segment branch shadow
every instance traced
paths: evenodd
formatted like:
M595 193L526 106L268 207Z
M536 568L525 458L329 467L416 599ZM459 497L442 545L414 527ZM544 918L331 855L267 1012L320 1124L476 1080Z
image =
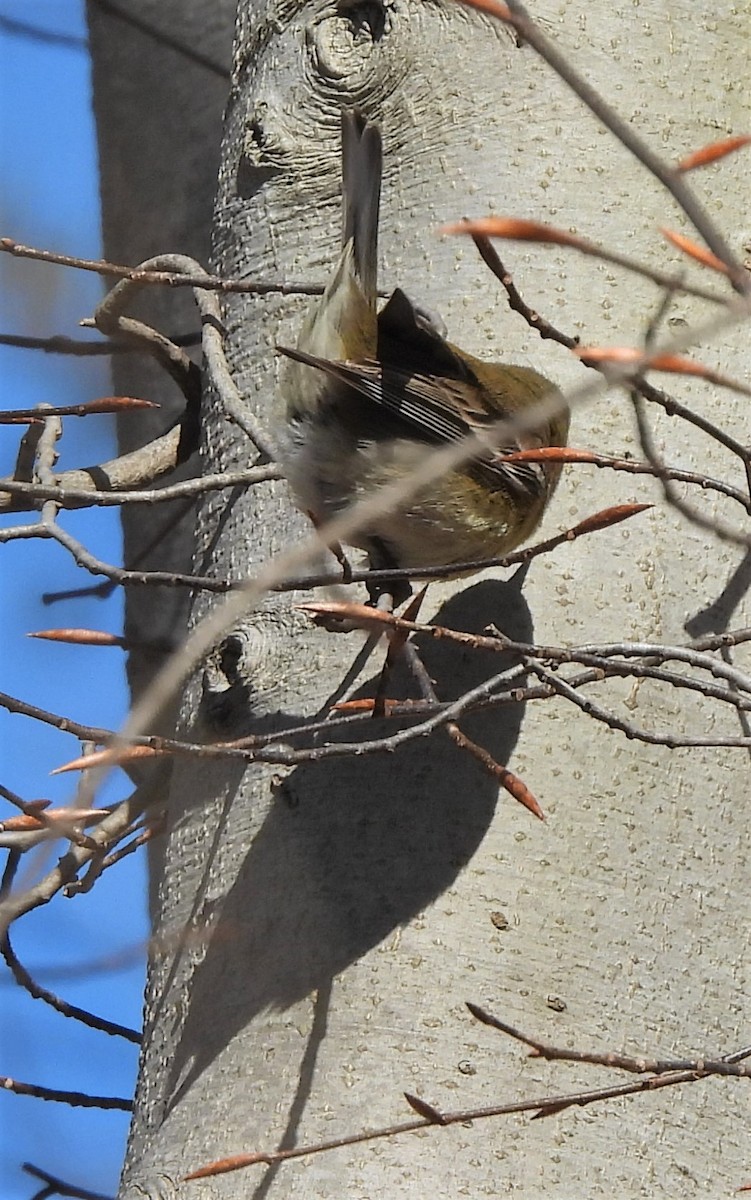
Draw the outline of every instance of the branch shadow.
M751 551L747 551L731 574L717 597L685 622L684 627L689 636L695 639L711 634L723 633L727 631L735 611L743 601L751 585Z

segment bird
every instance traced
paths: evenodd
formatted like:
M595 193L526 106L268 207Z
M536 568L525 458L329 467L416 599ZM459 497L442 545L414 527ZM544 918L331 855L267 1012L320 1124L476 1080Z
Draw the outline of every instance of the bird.
M429 450L476 433L484 443L471 458L433 480L387 513L348 534L349 543L367 552L371 570L405 570L415 580L423 569L501 557L532 536L557 485L562 464L551 462L504 462L503 456L518 450L567 445L569 413L558 387L530 367L481 360L448 341L442 320L398 287L378 312L377 251L383 153L380 126L357 109L344 109L341 118L342 190L342 246L336 268L320 300L314 302L303 323L296 347L276 346L287 360L281 380L287 415L282 457L295 502L318 526L384 486L412 475ZM408 582L370 590L372 602L384 591L396 605L412 593ZM513 429L513 420L545 400L539 421L532 417ZM512 423L500 435L493 428L505 420Z

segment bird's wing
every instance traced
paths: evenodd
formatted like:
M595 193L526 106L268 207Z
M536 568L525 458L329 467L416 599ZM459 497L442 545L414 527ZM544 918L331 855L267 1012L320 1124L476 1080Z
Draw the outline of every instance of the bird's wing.
M326 359L300 350L277 346L280 352L296 361L319 369L349 387L405 424L405 437L411 431L427 442L442 444L457 441L470 434L487 435L487 449L479 452L461 469L491 490L501 490L527 497L540 495L545 489L545 480L541 465L533 463L505 463L502 456L521 448L512 434L506 432L500 440L492 434L493 426L503 419L503 413L490 411L482 402L482 391L476 379L436 378L430 375L408 372L396 366L370 361L358 363Z

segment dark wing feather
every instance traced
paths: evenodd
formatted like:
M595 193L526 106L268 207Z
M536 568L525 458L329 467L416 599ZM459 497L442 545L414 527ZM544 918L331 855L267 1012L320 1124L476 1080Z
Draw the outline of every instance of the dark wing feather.
M277 346L278 351L299 362L324 371L331 377L351 387L368 400L405 423L405 437L411 429L422 439L437 445L457 441L471 433L480 434L503 418L501 414L489 412L477 402L477 383L442 377L437 385L433 377L409 372L372 361L357 363L325 359L300 350ZM510 492L521 497L538 496L545 490L544 474L538 463L504 463L501 456L520 448L514 441L502 446L493 441L487 451L476 454L462 470L490 490Z
M403 421L428 441L447 442L459 439L471 430L471 423L461 416L458 403L456 408L441 398L441 391L448 387L457 392L456 400L461 402L458 383L441 379L439 386L428 376L411 373L392 366L384 366L372 360L359 363L326 359L300 350L277 346L277 350L295 360L326 372L329 376L351 387L364 397Z

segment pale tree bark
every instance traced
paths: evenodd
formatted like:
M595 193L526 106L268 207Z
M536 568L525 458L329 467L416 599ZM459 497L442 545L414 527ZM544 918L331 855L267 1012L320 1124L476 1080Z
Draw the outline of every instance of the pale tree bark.
M123 1196L168 1195L186 1172L226 1155L319 1141L406 1119L405 1089L445 1109L463 1109L602 1083L590 1069L534 1062L467 1016L466 999L553 1043L658 1054L727 1054L742 1044L748 925L748 830L741 813L748 768L747 750L669 749L628 740L561 701L503 708L466 722L467 731L528 782L549 816L538 824L440 734L390 755L328 760L287 771L180 761L174 772L147 1001L145 1045ZM324 280L337 254L339 234L339 110L355 102L382 123L386 156L381 231L382 285L399 285L444 315L452 339L474 353L532 365L564 386L582 381L583 369L515 317L468 243L435 238L441 222L491 210L552 221L665 267L676 261L657 239L657 225L683 223L666 194L526 46L452 3L410 3L398 7L241 4L215 220L213 267L232 277ZM326 1197L497 1195L721 1195L743 1182L749 1164L735 1115L736 1082L714 1080L532 1122L526 1117L458 1125L179 1186L180 1195ZM615 502L655 499L651 513L535 561L522 585L501 573L429 590L427 613L464 630L495 625L512 637L552 644L640 640L678 644L699 633L740 625L747 578L742 551L686 524L646 479L569 468L544 525L549 533ZM533 10L570 59L666 159L749 125L748 97L742 91L749 18L725 0L709 14L685 3L580 6L566 1ZM182 727L205 738L284 728L326 708L363 640L313 629L288 598L278 596L241 622L187 691ZM655 286L568 252L515 246L504 254L529 304L586 343L639 344L660 297ZM305 531L281 484L206 502L199 515L195 571L241 578ZM224 300L228 355L247 404L274 430L281 421L274 342L293 343L306 302L235 296ZM736 728L707 701L625 679L595 693L603 704L619 696L635 725L687 733ZM575 412L571 444L640 455L628 399L617 390ZM683 423L650 413L667 459L728 479L736 468L715 443ZM738 158L696 182L736 252L742 252L746 169ZM499 667L497 659L439 646L422 651L441 698L456 696ZM203 428L206 469L245 465L255 453L210 397ZM681 381L680 398L747 441L745 408L717 390ZM738 378L748 374L747 334L729 329L699 348L701 356ZM668 313L674 329L706 317L705 306L679 295ZM366 663L354 692L370 695L381 658ZM727 517L725 504L702 498L708 512Z

